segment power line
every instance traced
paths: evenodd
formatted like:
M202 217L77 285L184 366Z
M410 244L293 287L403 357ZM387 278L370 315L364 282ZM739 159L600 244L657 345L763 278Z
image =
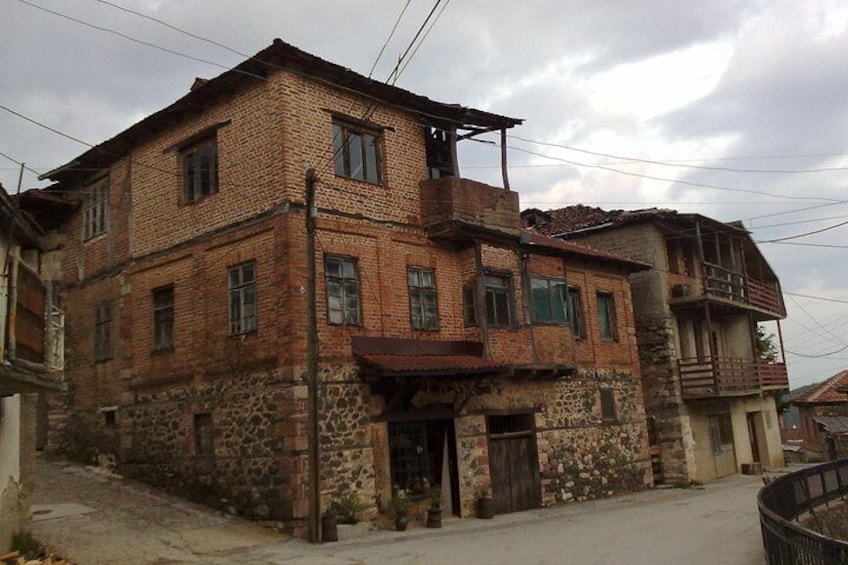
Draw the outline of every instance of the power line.
M750 217L743 220L749 222L752 220L778 216L806 211L848 203L848 200L844 201L841 201L825 203L802 208L785 211Z
M848 304L848 300L845 300L832 298L816 296L805 294L783 291L782 294L792 296L805 298L835 303Z
M397 18L392 28L390 33L384 42L369 72L368 77L371 78L378 63L384 53L387 46L393 37L398 26L412 0L407 0L403 8Z
M844 215L838 216L833 216L822 218L816 218L803 220L799 220L790 222L786 222L774 224L752 226L752 228L763 229L793 225L823 221L846 218L848 216ZM735 204L741 204L740 202Z
M673 167L686 168L715 171L745 173L761 173L784 174L815 173L824 172L841 171L848 170L848 167L837 167L810 169L794 169L790 170L782 169L742 169L726 167L713 167L698 165L686 165L686 164L632 157L588 150L572 146L567 145L528 139L514 135L508 135L509 138L535 144L566 149L572 151L598 156L623 160L633 162Z
M236 68L232 68L215 62L190 55L146 41L138 39L113 29L91 23L71 16L33 3L27 0L17 0L19 2L37 9L99 31L115 35L132 42L156 49L167 53L195 61L211 65L262 80L267 80L266 77Z
M786 237L769 240L763 240L758 243L777 243L784 242L789 240L802 238L806 237L834 229L848 224L848 221L844 221L837 224L816 230L804 233Z
M419 49L426 39L430 32L438 21L450 2L450 0L446 0L439 12L436 16L411 54L409 58L400 70L397 78L403 73Z
M389 84L394 85L401 74L402 70L399 70L402 63L422 32L442 0L436 0L432 8L404 52L403 52L394 68L391 72L386 82Z
M844 249L848 249L848 245L826 244L807 243L778 241L772 243L779 245L788 245L797 246L812 247L825 248ZM770 242L755 241L755 243L768 243Z
M510 149L538 156L549 159L561 161L579 167L594 168L625 175L668 183L732 192L746 193L777 198L782 198L792 200L801 200L830 201L833 203L842 203L846 201L827 198L783 195L749 189L734 188L702 183L698 183L677 179L666 178L620 170L600 165L584 163L547 155L529 150L513 146L509 146Z

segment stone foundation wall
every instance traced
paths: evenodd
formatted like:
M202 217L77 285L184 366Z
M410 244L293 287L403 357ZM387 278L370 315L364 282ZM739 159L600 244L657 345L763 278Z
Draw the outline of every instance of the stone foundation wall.
M640 360L642 384L645 401L645 410L651 420L656 436L656 442L661 448L661 460L664 483L687 483L695 473L692 468L694 464L691 443L691 432L688 428L687 420L682 417L682 402L679 387L675 348L676 338L671 319L664 316L650 317L641 315L636 322L636 334Z

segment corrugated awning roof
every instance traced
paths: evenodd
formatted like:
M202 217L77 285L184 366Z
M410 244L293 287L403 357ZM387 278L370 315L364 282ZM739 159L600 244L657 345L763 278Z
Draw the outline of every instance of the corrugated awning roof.
M848 433L848 417L830 416L814 417L813 419L815 422L823 426L828 433Z

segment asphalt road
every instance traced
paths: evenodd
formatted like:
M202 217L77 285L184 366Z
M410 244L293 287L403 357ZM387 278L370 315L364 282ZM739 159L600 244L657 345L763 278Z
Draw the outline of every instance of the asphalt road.
M755 497L762 483L759 477L733 476L702 487L687 489L659 489L602 500L499 516L492 520L446 520L442 529L411 528L406 532L380 531L366 532L365 524L340 530L341 537L361 536L317 547L225 514L219 513L118 477L67 463L39 459L32 531L40 539L83 565L112 563L126 565L178 563L335 564L533 564L716 565L760 565L764 563Z

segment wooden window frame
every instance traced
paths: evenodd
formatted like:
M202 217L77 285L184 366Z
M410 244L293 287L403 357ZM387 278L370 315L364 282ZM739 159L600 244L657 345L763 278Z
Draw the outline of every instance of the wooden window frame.
M360 181L379 186L384 185L383 178L382 135L380 131L361 126L335 117L332 121L332 132L334 171L336 176Z
M529 277L531 313L531 319L534 324L539 325L569 325L568 298L568 294L566 290L566 282L564 278L552 277L546 277L535 275ZM544 291L547 313L539 313L537 306L537 290ZM559 309L561 309L561 319L556 319L555 313L557 309L554 292L558 292L560 296L559 303ZM539 288L539 285L544 285L544 288Z
M88 240L108 232L108 218L109 184L108 177L97 181L89 185L84 189L83 206L83 240Z
M256 287L257 273L255 261L249 261L228 268L229 322L229 336L243 335L257 331L258 323L258 303Z
M174 289L173 285L169 285L153 289L152 293L153 313L153 351L169 351L174 349L174 330L175 302Z
M483 273L483 282L485 297L485 313L488 327L497 328L513 328L515 324L514 305L514 287L511 273L488 271ZM503 280L504 286L499 286L492 284L496 280ZM506 320L502 319L505 312Z
M182 163L183 191L183 198L186 203L195 203L218 192L219 188L219 173L217 136L212 135L180 149L180 158ZM204 168L204 159L211 159L211 166Z
M410 326L412 330L429 331L436 331L440 329L435 273L433 268L410 266L407 269L407 281L410 309ZM432 305L432 312L428 313L428 305ZM425 282L429 278L429 285Z
M463 322L466 327L472 327L477 325L477 321L475 293L475 289L473 284L463 286L462 291Z
M325 275L325 289L328 325L349 326L362 326L362 318L360 288L358 262L356 258L339 255L325 255L324 259ZM336 274L331 274L331 262L339 262L339 268ZM351 275L346 274L346 267L351 267Z
M574 286L569 286L567 290L568 298L569 318L571 322L572 331L576 339L584 339L586 336L586 329L585 318L581 295L581 291L580 287Z
M613 342L618 341L618 334L617 321L615 311L615 301L613 292L600 291L596 294L597 300L598 322L601 340L605 342ZM604 330L605 323L608 329L608 334ZM605 311L602 307L602 303L606 304ZM604 313L606 313L606 321L604 318Z

